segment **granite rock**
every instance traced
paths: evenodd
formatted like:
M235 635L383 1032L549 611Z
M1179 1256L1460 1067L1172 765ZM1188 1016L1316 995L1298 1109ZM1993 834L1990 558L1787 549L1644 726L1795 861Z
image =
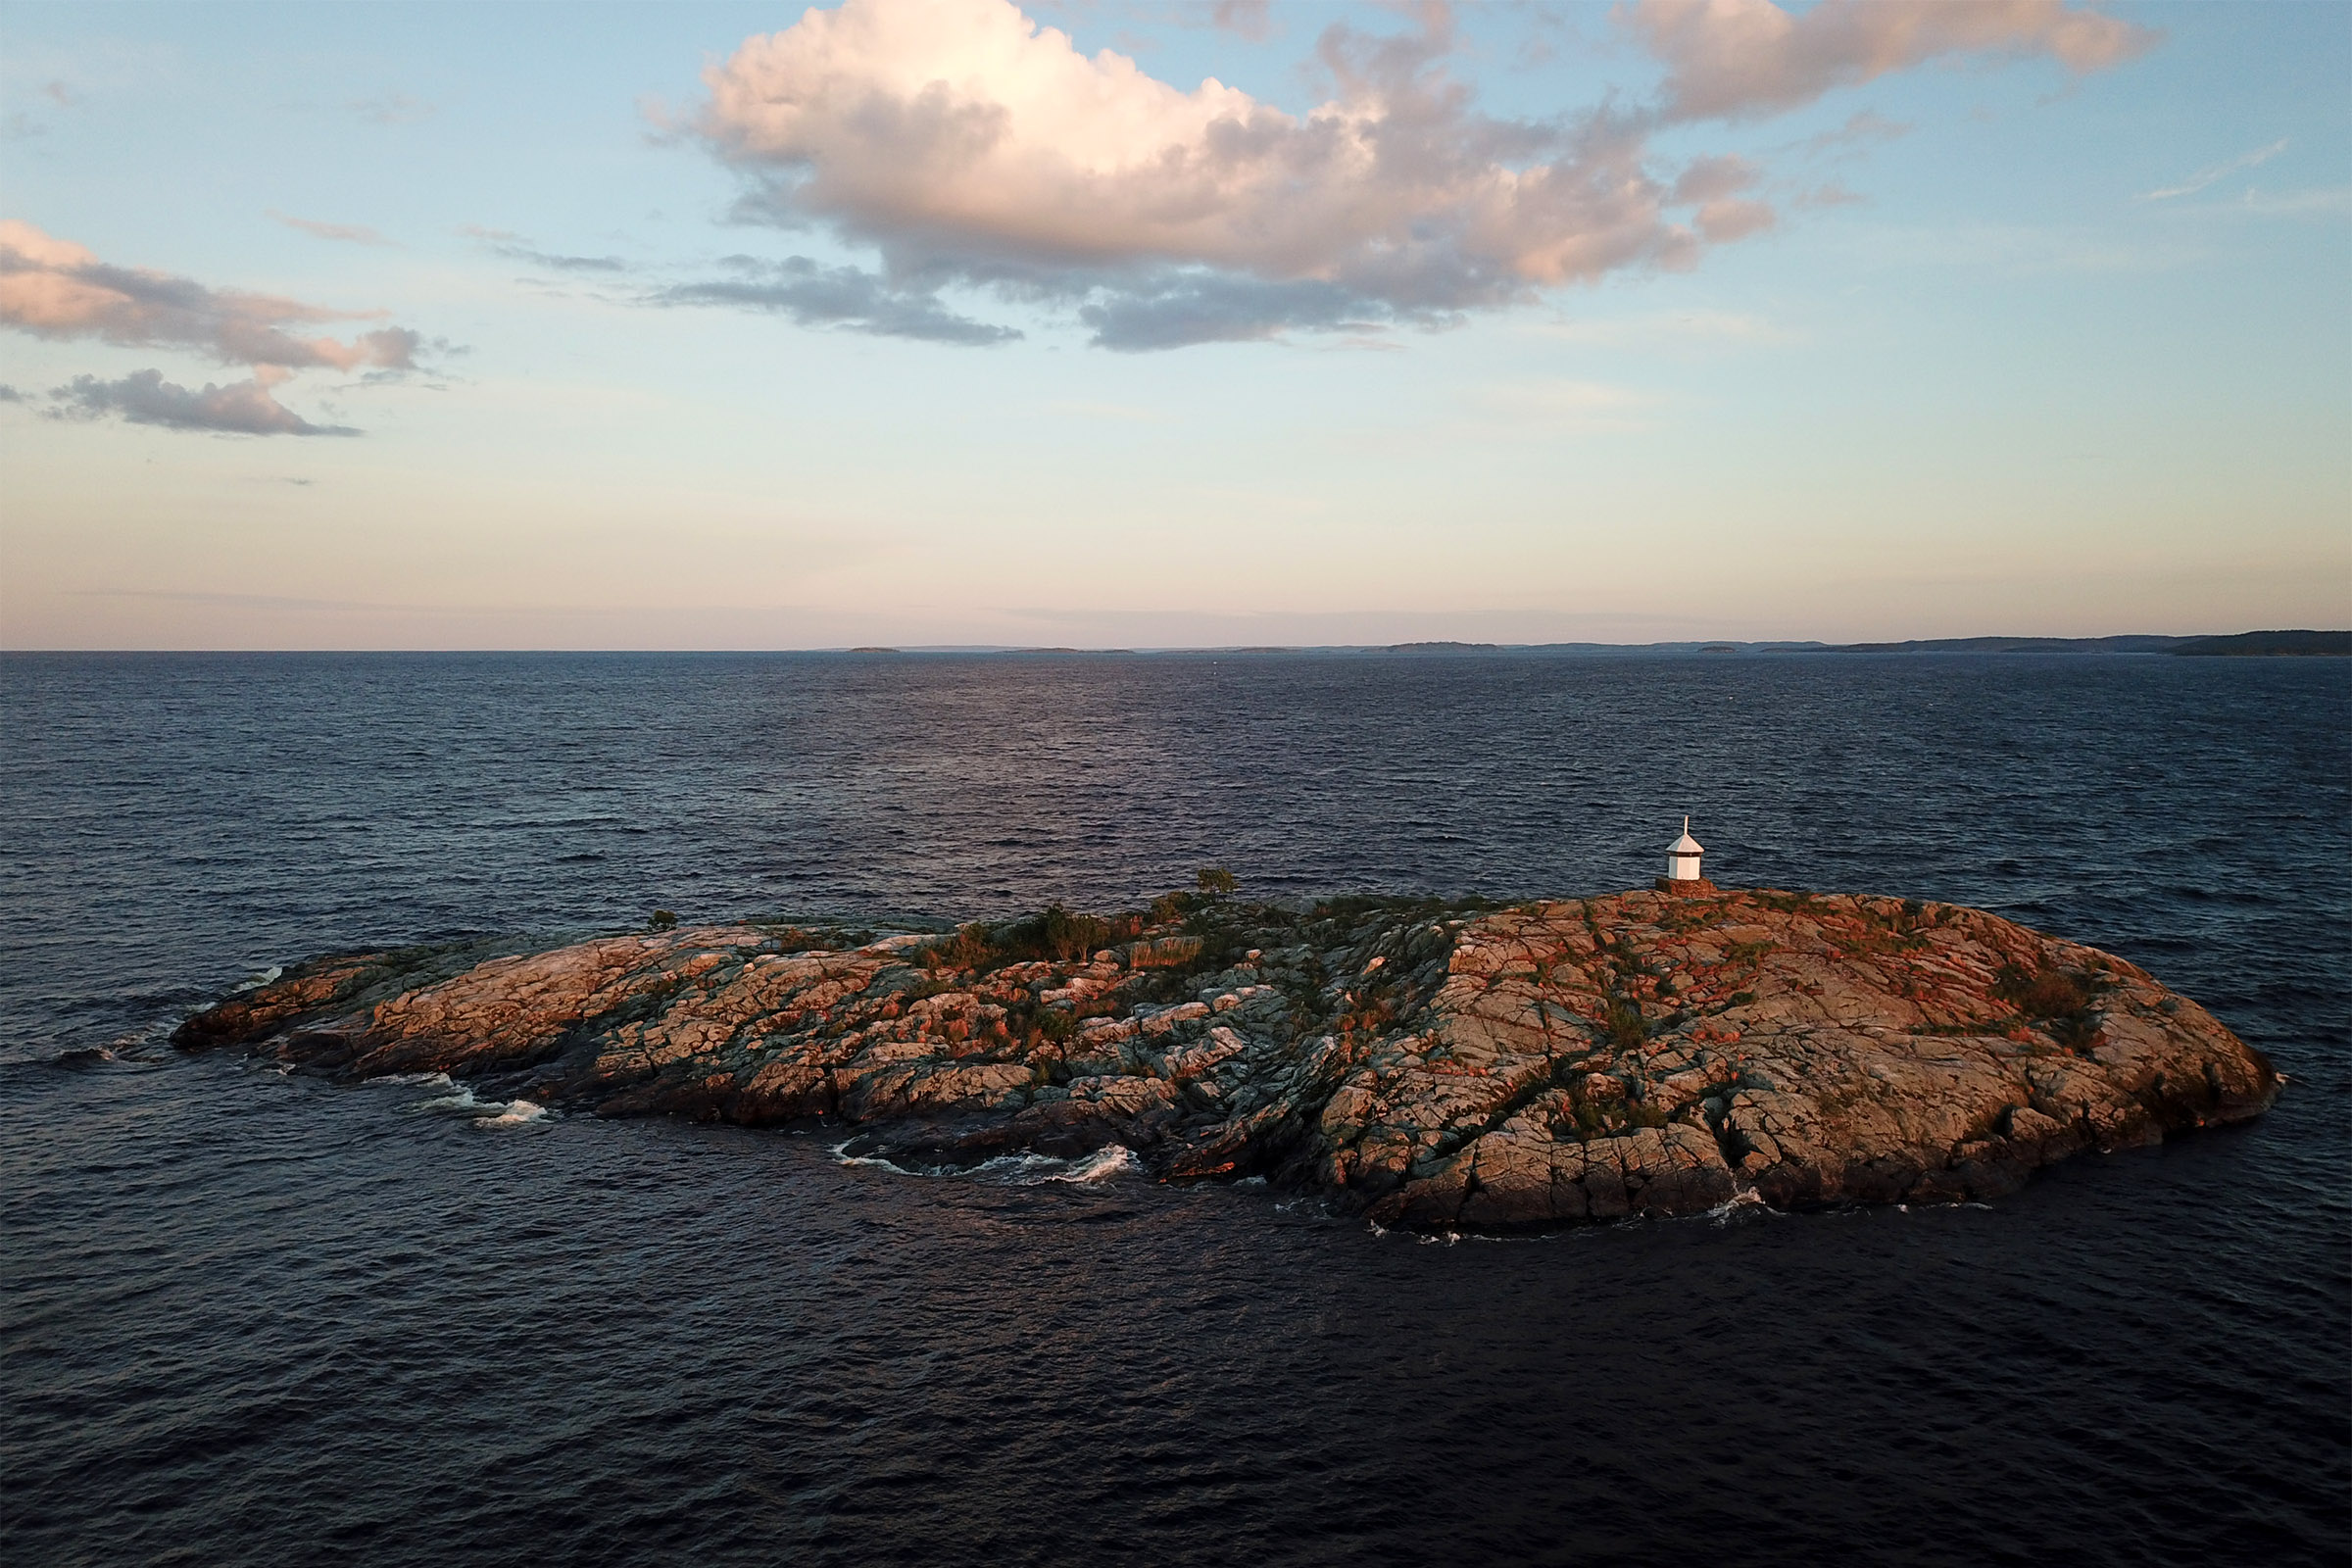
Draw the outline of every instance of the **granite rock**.
M854 1128L858 1150L905 1161L962 1164L1013 1150L1073 1156L1120 1143L1165 1180L1267 1178L1396 1226L1502 1231L1707 1210L1747 1193L1776 1206L1996 1198L2051 1160L2260 1114L2280 1087L2272 1065L2204 1010L2123 959L1966 907L1887 898L1716 890L1630 893L1498 908L1348 899L1298 911L1206 900L1162 902L1157 914L887 935L761 924L683 927L543 948L414 950L322 957L194 1016L175 1037L184 1048L234 1047L343 1079L435 1070L563 1109L778 1124L825 1119Z

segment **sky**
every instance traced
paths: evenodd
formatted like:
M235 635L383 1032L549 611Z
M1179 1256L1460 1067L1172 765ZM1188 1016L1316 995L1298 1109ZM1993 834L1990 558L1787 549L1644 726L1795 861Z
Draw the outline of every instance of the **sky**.
M2199 633L2352 623L2352 5L2065 5L2056 0L1656 0L1530 6L858 0L807 11L787 5L41 5L0 9L0 645L13 649L1112 647Z

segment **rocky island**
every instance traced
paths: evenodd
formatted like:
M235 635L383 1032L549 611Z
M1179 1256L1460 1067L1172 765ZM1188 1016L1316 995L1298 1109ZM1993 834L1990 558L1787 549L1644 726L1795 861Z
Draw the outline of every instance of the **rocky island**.
M1919 900L1750 890L1644 891L1515 906L1359 898L1294 906L1243 903L1206 872L1202 888L1116 917L1050 909L1017 921L899 933L781 923L667 927L552 947L481 943L320 957L189 1018L173 1038L184 1049L241 1047L305 1071L354 1079L432 1070L565 1111L846 1126L852 1152L936 1167L1024 1151L1070 1157L1121 1144L1162 1180L1267 1178L1397 1227L1503 1231L1710 1209L1747 1191L1773 1205L1993 1198L2069 1153L2155 1143L2171 1131L2259 1115L2280 1087L2272 1065L2200 1007L2123 959L1974 909Z

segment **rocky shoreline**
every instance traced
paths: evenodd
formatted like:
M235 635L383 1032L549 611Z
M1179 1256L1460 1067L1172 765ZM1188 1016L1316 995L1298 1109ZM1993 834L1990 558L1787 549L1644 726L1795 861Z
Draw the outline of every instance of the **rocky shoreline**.
M1263 1178L1405 1228L1507 1231L1710 1209L1746 1191L1777 1206L1995 1198L2069 1153L2155 1143L2172 1131L2260 1115L2281 1083L2271 1064L2200 1007L2123 959L1964 906L1868 896L1713 890L1686 895L1644 891L1515 906L1346 898L1299 909L1185 893L1107 918L1052 908L1019 921L901 934L768 922L652 930L546 948L484 944L322 956L194 1016L173 1035L181 1049L241 1048L304 1071L353 1079L436 1070L534 1103L609 1116L673 1114L758 1125L824 1119L854 1129L853 1152L907 1162L962 1164L1016 1151L1076 1157L1118 1143L1162 1180Z

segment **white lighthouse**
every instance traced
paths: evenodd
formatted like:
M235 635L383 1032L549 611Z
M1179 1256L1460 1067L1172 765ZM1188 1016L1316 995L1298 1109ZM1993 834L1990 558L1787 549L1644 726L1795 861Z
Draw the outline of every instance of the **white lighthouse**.
M1668 847L1667 880L1680 883L1696 883L1702 880L1700 869L1702 847L1690 833L1690 818L1686 816L1682 835Z

